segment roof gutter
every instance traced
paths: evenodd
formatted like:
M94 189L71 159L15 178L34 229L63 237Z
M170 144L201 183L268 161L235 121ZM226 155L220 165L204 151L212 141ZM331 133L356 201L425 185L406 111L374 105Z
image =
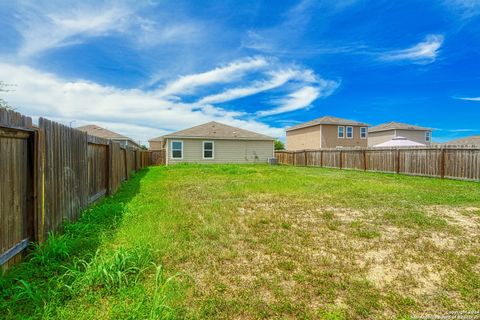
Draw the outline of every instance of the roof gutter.
M258 138L238 137L227 138L225 137L210 137L204 136L200 137L196 136L164 136L164 139L203 139L224 140L240 140L261 141L272 141L276 140L276 139L272 137Z

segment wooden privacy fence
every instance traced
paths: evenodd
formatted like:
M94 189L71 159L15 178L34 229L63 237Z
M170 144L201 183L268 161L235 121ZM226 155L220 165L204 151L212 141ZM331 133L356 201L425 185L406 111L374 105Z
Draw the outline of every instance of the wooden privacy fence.
M87 135L86 133L40 117L38 127L33 127L31 118L0 108L0 264L4 269L22 258L20 254L27 246L30 241L45 242L48 232L57 230L64 221L74 221L88 205L105 195L110 195L117 191L122 181L129 179L132 172L151 164L151 157L148 151L125 148L113 141Z
M160 150L151 151L151 165L166 165L166 150L164 149Z
M280 164L300 166L307 166L362 170L434 177L456 179L472 181L480 181L480 147L467 147L443 146L441 147L422 147L395 149L391 148L322 149L314 150L290 151L276 151L275 154Z

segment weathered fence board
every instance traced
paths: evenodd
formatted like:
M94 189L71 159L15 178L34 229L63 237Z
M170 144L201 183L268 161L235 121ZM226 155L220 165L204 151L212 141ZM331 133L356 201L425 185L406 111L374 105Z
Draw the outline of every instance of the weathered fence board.
M459 147L443 146L441 147L428 147L395 149L391 148L361 148L327 149L292 151L277 151L275 154L280 164L300 166L311 166L384 172L433 177L480 181L480 147Z
M108 190L108 163L109 159L108 158L109 154L108 145L92 144L88 143L88 175L89 197L89 202L93 202L101 196L106 194Z
M35 209L33 205L33 160L32 156L33 138L32 123L31 118L23 116L16 112L0 109L0 259L4 269L22 259L19 254L24 248L23 244L25 239L33 238Z
M151 164L154 165L165 165L166 163L166 151L164 148L163 150L159 150L151 151L150 155L151 157Z

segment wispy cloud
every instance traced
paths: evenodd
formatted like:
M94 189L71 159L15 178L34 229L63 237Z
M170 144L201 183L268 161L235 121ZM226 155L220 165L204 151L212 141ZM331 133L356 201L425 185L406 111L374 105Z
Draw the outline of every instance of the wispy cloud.
M128 22L128 18L133 14L133 10L127 6L117 5L112 5L107 7L71 5L66 6L50 7L31 3L24 6L20 6L16 15L18 23L14 26L23 38L23 42L19 50L19 56L24 57L33 55L46 50L74 44L81 42L83 37L99 36L114 31L122 30Z
M285 11L278 24L265 28L250 29L245 33L241 43L243 48L255 50L264 54L273 54L285 56L293 56L312 55L324 53L333 53L346 50L343 48L334 48L330 46L324 45L321 48L314 46L307 49L303 42L301 51L297 46L305 34L309 31L309 27L313 22L326 21L340 12L356 4L361 1L355 0L327 0L323 1L309 0L303 0L297 2Z
M201 97L193 104L205 109L209 106L250 96L263 92L275 89L282 89L275 94L288 95L284 98L276 98L273 103L279 106L273 110L262 111L256 114L261 116L292 111L307 107L320 96L325 97L331 94L338 87L339 82L320 78L313 70L294 65L282 64L274 60L259 56L254 58L250 58L234 61L223 67L219 67L203 73L186 75L168 83L154 93L158 96L177 102L182 100L182 98L191 94L201 87L210 86L209 91L219 86L223 91ZM224 89L225 84L240 83L241 85ZM292 93L292 89L301 87L303 88ZM248 80L252 78L261 80Z
M246 87L239 87L225 90L224 92L207 96L197 102L201 104L208 103L219 103L233 100L241 98L277 88L284 85L291 80L296 80L304 82L311 82L316 81L316 77L311 70L302 70L289 68L269 72L270 78L267 80L255 81Z
M454 97L454 99L464 100L469 101L480 101L480 97Z
M331 81L321 80L317 86L305 86L298 90L290 94L286 97L273 102L279 106L269 110L265 110L257 112L257 116L262 117L284 113L298 110L308 108L316 100L321 97L327 97L333 93L339 86L339 82Z
M405 49L395 50L386 52L381 55L381 59L389 61L409 61L420 64L426 64L434 62L436 59L445 38L441 35L428 35L425 40L409 48Z
M455 133L468 132L475 132L480 131L480 129L452 129L447 131Z
M152 47L164 43L196 41L202 39L200 33L202 28L199 23L193 20L186 21L179 16L174 22L171 17L156 21L141 16L138 12L149 5L149 2L127 3L118 1L104 3L84 1L65 4L56 2L37 4L33 2L17 2L16 7L16 22L14 26L23 39L18 50L18 57L27 58L52 49L85 43L91 38L119 34L125 36L125 40L142 47Z
M480 14L480 1L476 0L444 0L444 4L454 12L458 14L462 20L467 20L471 18Z
M158 91L158 96L167 96L182 93L182 94L191 93L199 87L215 84L233 82L239 80L246 72L259 69L265 67L268 63L268 59L261 57L257 57L255 58L250 58L233 62L223 67L216 68L206 72L183 76L169 83L163 88Z

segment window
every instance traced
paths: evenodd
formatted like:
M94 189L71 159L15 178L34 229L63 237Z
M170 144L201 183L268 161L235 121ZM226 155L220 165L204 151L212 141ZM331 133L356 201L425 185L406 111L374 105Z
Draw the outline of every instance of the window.
M203 159L213 159L214 157L214 143L211 141L204 141L203 144Z
M360 138L362 139L366 139L367 137L367 127L361 127L360 130Z
M347 126L346 129L346 135L347 139L352 139L353 137L353 127L349 126Z
M183 159L183 141L172 141L171 144L171 158L174 159Z
M338 138L343 139L344 137L344 131L345 127L343 126L338 126Z
M431 133L430 131L426 131L425 134L425 140L426 142L430 142L431 140Z

